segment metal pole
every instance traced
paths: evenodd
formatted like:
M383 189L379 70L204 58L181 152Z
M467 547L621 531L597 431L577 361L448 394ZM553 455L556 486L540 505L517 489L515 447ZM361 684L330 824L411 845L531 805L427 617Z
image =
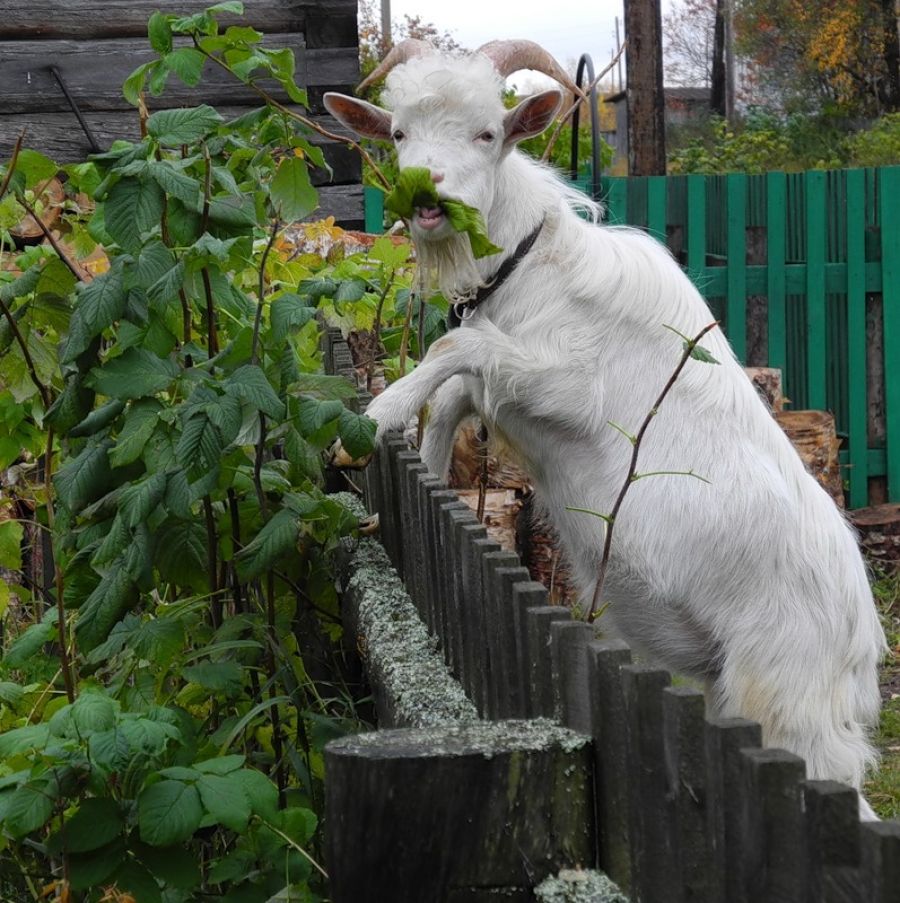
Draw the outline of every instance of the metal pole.
M392 46L391 28L391 11L390 0L381 0L381 23L382 41L385 52Z
M619 17L615 16L616 53L617 51L617 54L621 47ZM623 87L622 58L620 55L617 66L618 72L618 90L621 91Z

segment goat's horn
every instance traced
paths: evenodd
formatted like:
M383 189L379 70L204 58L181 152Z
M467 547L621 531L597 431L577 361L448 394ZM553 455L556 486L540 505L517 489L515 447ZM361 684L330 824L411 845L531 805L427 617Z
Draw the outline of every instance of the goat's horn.
M490 59L501 76L505 78L513 72L522 69L529 69L541 72L550 77L577 96L584 94L576 85L571 77L557 62L550 53L535 42L524 40L494 40L483 45L477 50Z
M414 58L430 54L435 52L434 47L426 41L412 38L408 38L393 46L382 61L357 87L356 92L359 93L387 75L393 68Z

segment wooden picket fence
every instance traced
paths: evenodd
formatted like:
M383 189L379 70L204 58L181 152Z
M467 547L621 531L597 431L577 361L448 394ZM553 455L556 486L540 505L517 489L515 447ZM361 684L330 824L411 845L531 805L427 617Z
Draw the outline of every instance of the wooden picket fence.
M441 656L485 721L512 724L549 718L591 740L592 804L580 806L588 821L571 838L554 839L552 862L527 862L535 882L559 866L559 850L581 850L576 866L599 868L641 903L900 903L900 821L860 823L856 791L833 781L806 781L804 760L782 750L760 748L760 725L742 719L707 721L701 691L673 684L669 672L637 662L624 642L598 636L595 627L573 619L568 608L550 605L546 588L532 580L516 554L502 549L459 496L433 475L399 434L388 435L365 472L366 504L379 515L381 542L428 629L438 638ZM390 773L404 783L404 806L438 810L461 789L423 787L424 800L408 788L443 766L442 744L429 732L402 737L402 755L393 739L379 760L394 770L380 773L368 758L373 742L343 749L340 759L331 755L330 796L354 807L341 825L364 824L366 835L401 830L400 823L384 824L384 807L395 792L383 786ZM473 827L472 811L459 809L452 830L461 843L447 844L445 816L437 816L443 842L431 845L414 810L408 816L418 834L392 865L396 901L425 899L402 885L404 874L437 874L445 857L456 857ZM332 371L356 378L347 347L332 330L326 341L326 361ZM427 770L396 771L398 760L420 756L415 744L429 745ZM505 830L516 836L518 808L504 812ZM498 889L458 897L470 902L494 900ZM358 891L334 899L388 899ZM369 863L366 881L375 886L379 866ZM484 806L499 795L484 789ZM502 899L534 899L509 892ZM378 800L359 799L371 790ZM483 769L493 768L485 755Z

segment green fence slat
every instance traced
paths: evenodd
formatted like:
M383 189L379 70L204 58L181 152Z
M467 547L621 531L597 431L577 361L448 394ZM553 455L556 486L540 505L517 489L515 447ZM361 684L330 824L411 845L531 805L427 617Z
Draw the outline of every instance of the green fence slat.
M900 191L900 167L885 167L879 171L880 181L878 194L883 276L883 330L888 498L892 502L900 501L900 220L897 216L896 206Z
M647 216L648 232L665 246L667 238L666 226L667 210L667 178L663 176L652 176L647 179Z
M784 172L770 172L766 179L767 205L767 235L768 361L769 366L781 370L784 380L786 376L787 340L785 287L786 195L786 177ZM787 394L786 382L784 388Z
M746 212L747 178L745 174L728 174L727 179L727 285L726 321L728 337L738 359L743 363L746 359Z
M865 223L865 175L862 169L847 171L846 189L847 321L847 388L849 395L848 439L850 488L848 501L851 509L868 505L868 452L867 421L868 417L867 384Z
M366 232L378 234L384 230L384 192L372 186L364 186L364 219Z
M626 178L615 177L604 180L607 190L604 201L605 205L605 212L604 219L608 224L619 225L628 223L627 211L628 189Z
M706 258L706 177L699 175L689 175L687 179L687 220L686 231L687 265L688 273L696 284L702 285L699 276L705 268Z
M825 263L826 237L825 172L821 171L810 171L805 174L806 206L806 254L807 258L806 301L807 404L810 409L827 410L826 385L826 300L824 267Z

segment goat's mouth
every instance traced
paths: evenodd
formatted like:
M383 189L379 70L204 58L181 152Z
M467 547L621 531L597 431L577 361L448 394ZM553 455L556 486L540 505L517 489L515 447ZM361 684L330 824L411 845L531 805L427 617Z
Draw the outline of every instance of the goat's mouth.
M446 216L442 206L433 206L431 207L417 207L414 212L414 223L419 227L427 231L432 231L437 229L446 222Z

